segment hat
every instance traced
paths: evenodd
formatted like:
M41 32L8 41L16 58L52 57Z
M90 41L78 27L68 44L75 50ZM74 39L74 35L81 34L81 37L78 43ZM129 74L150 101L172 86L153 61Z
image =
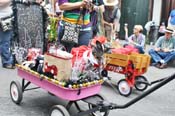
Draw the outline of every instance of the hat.
M172 34L173 32L174 34L174 31L171 27L167 27L164 31Z
M170 23L173 25L175 25L175 9L171 11L170 14Z
M114 6L118 4L118 0L103 0L105 6Z

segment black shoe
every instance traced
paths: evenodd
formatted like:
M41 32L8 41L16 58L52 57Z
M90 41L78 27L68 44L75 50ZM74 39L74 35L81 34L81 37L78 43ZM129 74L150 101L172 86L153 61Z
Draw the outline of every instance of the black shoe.
M158 68L160 68L161 64L162 63L156 63L154 66Z
M10 69L16 69L14 68L16 67L11 64L10 64L3 65L3 68Z
M167 65L168 64L164 63L160 65L162 66L158 67L161 69L167 68Z
M150 66L154 66L158 63L151 63Z

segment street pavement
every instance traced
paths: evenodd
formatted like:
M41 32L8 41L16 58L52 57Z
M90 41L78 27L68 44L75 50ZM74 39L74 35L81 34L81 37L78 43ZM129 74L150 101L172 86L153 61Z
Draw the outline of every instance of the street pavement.
M46 91L42 89L38 89L30 91L25 91L23 94L23 99L20 105L17 105L12 102L10 95L10 85L11 81L16 80L20 81L21 83L21 79L17 74L17 73L16 69L5 69L0 66L0 116L48 116L49 114L49 110L52 106L60 104L65 105L68 101L63 100L57 97L51 95ZM110 111L109 116L174 116L175 114L175 85L174 87L175 80L173 80L158 90L148 96L144 98L140 101L134 104L127 108L123 109L118 109ZM134 89L133 90L132 94L128 97L124 97L120 95L119 94L117 90L112 88L109 84L104 84L101 89L100 93L107 98L108 101L118 104L124 104L138 96L142 94L144 92L140 92ZM150 66L147 72L143 74L148 80L150 82L151 82L158 79L169 76L174 73L175 73L174 67L170 67L166 69L158 69L152 66ZM112 79L113 87L120 79L124 78L124 75L116 73L110 72L109 75ZM73 105L71 108L70 114L74 114L78 111L76 109ZM86 108L85 103L81 102L80 103L81 108ZM148 89L154 86L154 85L148 87Z

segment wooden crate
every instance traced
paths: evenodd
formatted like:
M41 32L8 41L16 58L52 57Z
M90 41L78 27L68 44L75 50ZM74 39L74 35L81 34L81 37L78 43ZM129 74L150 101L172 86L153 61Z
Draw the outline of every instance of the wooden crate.
M150 63L150 59L151 59L149 55L144 54L132 53L130 56L129 60L131 60L134 64L135 68L139 70L145 69L146 72L148 67L149 67Z
M104 64L108 64L115 65L125 67L128 65L129 57L129 55L119 54L105 54L105 61L106 63Z
M150 63L150 56L145 54L144 54L133 53L129 55L123 54L105 54L105 61L107 66L109 64L123 67L127 67L128 66L128 62L131 61L132 61L133 65L134 63L134 68L138 70L142 71L143 68L146 72L147 70L147 69Z

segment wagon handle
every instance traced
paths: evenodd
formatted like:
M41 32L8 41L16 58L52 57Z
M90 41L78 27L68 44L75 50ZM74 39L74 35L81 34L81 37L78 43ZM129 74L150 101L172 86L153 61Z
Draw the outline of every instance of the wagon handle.
M164 78L164 80L163 80L159 83L154 86L148 90L144 92L142 93L144 94L142 94L137 97L133 99L127 103L123 105L116 105L112 108L115 109L123 109L128 107L132 105L142 99L156 90L165 85L174 79L175 79L175 72L174 74L168 77Z
M97 105L97 106L93 108L83 112L81 112L75 115L76 116L82 116L86 114L89 114L96 111L101 111L103 112L108 110L119 109L124 109L132 105L145 97L161 87L165 85L174 79L175 79L175 72L174 74L168 77L164 78L164 80L159 83L148 90L146 91L142 94L133 99L125 104L121 105L118 105L114 103L112 103L105 101L98 101L96 105Z
M174 79L175 79L175 72L174 74L168 77L163 78L160 83L157 84L151 88L144 92L140 95L130 101L123 105L118 105L114 103L109 103L109 105L105 107L108 107L110 110L115 109L123 109L128 107L132 105L142 99L147 96L161 87L165 85Z

